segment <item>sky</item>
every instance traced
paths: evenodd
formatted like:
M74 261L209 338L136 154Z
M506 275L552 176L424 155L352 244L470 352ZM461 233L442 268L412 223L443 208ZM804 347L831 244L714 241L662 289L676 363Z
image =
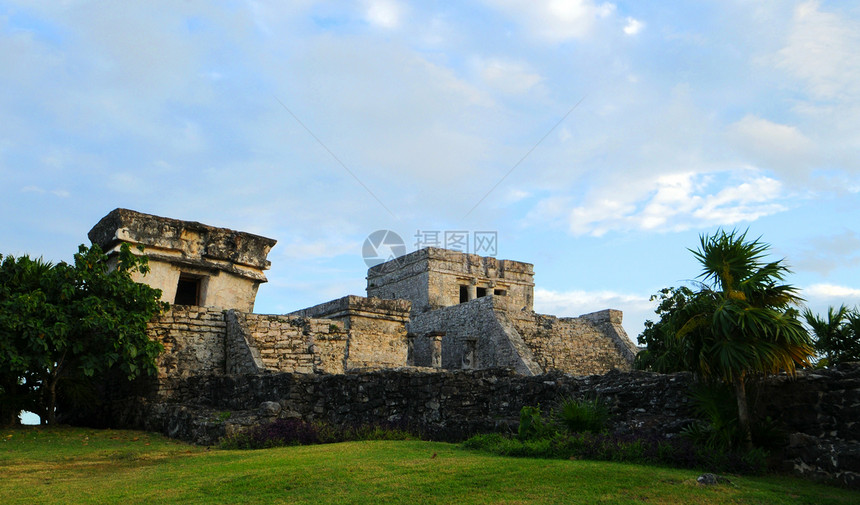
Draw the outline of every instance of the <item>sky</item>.
M361 246L377 229L397 232L409 252L446 232L465 232L474 248L475 233L494 233L497 257L534 263L536 311L568 317L609 308L624 310L624 327L634 340L656 306L648 298L662 288L692 282L701 271L689 249L720 228L745 230L771 245L772 259L784 258L809 308L820 313L831 305L860 303L860 3L845 1L608 2L585 0L370 1L188 1L182 2L0 1L0 253L68 261L100 218L117 207L259 234L279 241L268 256L273 264L257 297L256 312L285 313L349 294L364 295L366 268Z

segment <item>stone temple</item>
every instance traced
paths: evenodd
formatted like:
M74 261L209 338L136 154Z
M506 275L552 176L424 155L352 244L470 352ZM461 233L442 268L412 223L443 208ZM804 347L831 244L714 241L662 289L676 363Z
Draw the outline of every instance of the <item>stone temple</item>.
M144 246L152 272L139 280L162 290L162 298L172 304L172 309L150 325L150 336L164 343L165 351L158 360L161 378L208 374L223 375L277 372L342 374L347 372L412 367L429 370L509 368L525 376L557 371L577 375L602 374L614 369L629 370L637 350L622 328L622 312L609 309L571 318L534 313L534 266L528 263L485 257L437 248L425 248L370 268L367 275L367 297L350 295L284 315L266 315L253 313L256 294L270 264L266 256L277 241L256 235L117 208L102 219L89 233L90 240L111 255L116 255L122 242Z

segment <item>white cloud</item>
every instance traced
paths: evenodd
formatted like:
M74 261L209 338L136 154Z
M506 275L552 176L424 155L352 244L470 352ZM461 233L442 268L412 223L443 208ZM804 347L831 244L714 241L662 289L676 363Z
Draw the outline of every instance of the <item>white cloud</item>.
M62 198L67 198L71 196L71 193L67 190L63 189L59 189L47 190L39 186L29 185L21 188L20 193L50 194Z
M815 143L800 131L797 127L773 122L753 115L748 115L727 127L728 140L758 165L789 175L804 175L813 167Z
M693 217L698 219L704 224L732 225L744 221L753 221L761 217L783 211L787 209L784 205L775 202L781 197L782 189L782 183L772 178L761 176L738 185L725 188L714 195L710 195L704 198L701 206L692 213Z
M520 94L528 92L536 85L541 82L542 78L539 74L532 71L525 64L496 58L480 61L478 64L480 74L483 80L491 86L505 93L514 94Z
M644 23L631 17L627 17L626 24L623 29L624 33L631 36L635 35L641 32L644 27Z
M585 198L585 202L569 210L569 230L575 235L601 236L610 231L639 230L680 231L699 226L730 225L745 221L753 221L761 217L786 210L785 206L779 202L783 194L782 184L777 180L752 172L735 174L741 180L729 181L718 188L713 175L688 172L660 175L654 178L629 182L625 188L600 188ZM561 208L565 202L556 198L539 209L543 213Z
M505 12L517 21L522 21L533 35L547 40L551 42L561 42L566 40L583 38L591 34L597 21L612 15L616 9L615 4L605 3L598 4L591 0L485 0L490 4Z
M366 3L365 17L367 21L376 26L388 29L398 28L400 26L404 12L403 6L399 3L393 0L371 0Z
M802 289L802 293L805 298L813 299L836 300L845 300L845 305L860 303L860 289L832 284L821 283L808 286Z
M792 28L788 36L786 45L778 54L778 65L786 69L805 82L808 90L815 97L823 99L857 99L860 95L860 23L834 12L821 11L818 1L811 1L800 4L795 8Z

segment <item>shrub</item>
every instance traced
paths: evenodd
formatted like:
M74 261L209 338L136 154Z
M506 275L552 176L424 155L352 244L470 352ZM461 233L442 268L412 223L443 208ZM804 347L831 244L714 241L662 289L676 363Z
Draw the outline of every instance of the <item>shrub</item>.
M720 384L701 384L690 391L694 413L702 419L692 423L681 431L681 435L699 446L709 449L718 449L722 451L740 450L744 445L744 436L739 424L733 391L727 386ZM756 447L767 448L775 448L780 446L784 440L785 436L774 421L769 418L751 423L752 441Z
M604 430L609 417L609 409L605 402L598 395L590 398L577 399L572 397L564 399L559 405L556 420L563 427L570 433L587 432L598 432Z
M681 438L666 439L616 435L607 433L557 433L551 438L522 440L497 434L477 435L463 443L461 447L506 456L572 459L582 459L643 464L657 464L717 472L728 472L746 474L760 474L766 470L766 452L758 449L748 452L711 449L696 446L689 440Z
M521 441L551 438L555 433L554 427L550 424L544 421L540 407L523 406L520 412L520 422L518 428L518 437Z

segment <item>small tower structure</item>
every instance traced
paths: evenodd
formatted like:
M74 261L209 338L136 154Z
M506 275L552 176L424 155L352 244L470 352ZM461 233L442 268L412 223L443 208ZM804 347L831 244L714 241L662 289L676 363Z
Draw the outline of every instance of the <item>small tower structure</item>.
M367 277L367 296L388 299L405 299L412 302L412 314L415 315L463 303L489 295L505 298L508 306L515 310L532 312L534 299L534 269L533 264L509 260L503 260L439 248L427 247L370 268Z

